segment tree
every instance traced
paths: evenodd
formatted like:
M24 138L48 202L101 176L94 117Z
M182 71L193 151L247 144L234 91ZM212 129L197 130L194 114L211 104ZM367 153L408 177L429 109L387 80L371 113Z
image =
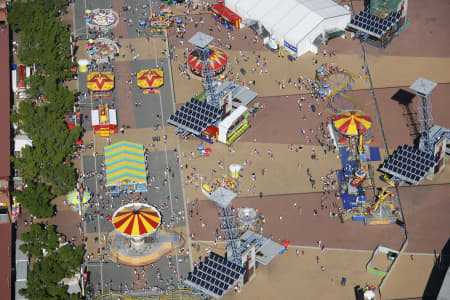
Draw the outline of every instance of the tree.
M29 210L32 214L38 218L47 218L52 216L55 211L55 207L50 204L50 202L54 197L49 191L49 187L42 183L38 183L28 182L26 187L23 191L19 191L13 192L13 196L15 196L17 201L25 208Z
M71 245L66 245L49 255L37 261L33 266L27 277L27 288L20 291L20 294L31 300L37 300L52 299L59 300L68 298L67 291L67 286L61 285L60 283L63 279L72 277L78 269L82 262L84 251L83 246L79 246L73 249Z
M75 171L70 164L64 163L60 163L54 167L43 170L43 176L52 184L53 192L58 195L62 195L66 194L70 191L76 186L77 178Z
M20 250L21 250L27 254L30 259L33 256L37 258L42 258L44 249L50 256L58 248L59 244L59 237L56 231L56 227L53 225L48 226L45 230L41 224L31 224L30 231L22 234L21 238L24 243L20 246Z

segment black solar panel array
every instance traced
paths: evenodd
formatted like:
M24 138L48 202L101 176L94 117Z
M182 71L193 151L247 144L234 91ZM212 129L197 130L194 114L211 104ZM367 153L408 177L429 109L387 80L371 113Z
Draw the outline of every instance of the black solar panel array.
M434 168L437 163L439 158L432 155L432 154L424 152L414 147L403 145L398 148L383 164L381 168L382 171L389 173L411 183L418 183Z
M391 27L399 21L401 16L401 12L394 13L390 13L385 19L369 14L368 10L362 10L350 22L349 26L362 31L379 38L385 34Z
M220 109L205 102L202 102L195 99L191 99L191 101L184 104L180 109L170 116L168 122L176 126L181 126L185 129L197 135L203 131L213 123L219 119L222 113L221 109Z
M197 265L193 272L189 273L185 281L188 284L195 285L195 287L209 294L213 294L220 298L232 285L233 287L245 271L245 269L237 265L214 253L211 253L204 261Z

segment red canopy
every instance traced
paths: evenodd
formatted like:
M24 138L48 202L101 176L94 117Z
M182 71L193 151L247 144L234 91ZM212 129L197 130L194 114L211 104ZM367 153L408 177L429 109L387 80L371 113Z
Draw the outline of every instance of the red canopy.
M213 11L214 11L219 14L229 22L234 23L241 20L241 17L232 11L228 8L222 3L219 3L212 6Z
M68 128L68 131L71 132L71 131L74 127L75 125L74 124L70 122L70 123L67 124Z

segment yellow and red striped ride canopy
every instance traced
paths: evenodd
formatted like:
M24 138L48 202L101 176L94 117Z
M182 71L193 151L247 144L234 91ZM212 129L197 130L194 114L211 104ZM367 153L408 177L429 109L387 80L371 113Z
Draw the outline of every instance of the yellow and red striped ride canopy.
M89 90L98 92L105 91L109 91L113 89L114 87L114 76L112 73L108 72L93 72L87 75L87 87Z
M333 124L338 131L345 135L359 135L357 134L367 131L371 127L372 121L368 116L363 113L359 111L347 111L343 113L335 116L334 117Z
M145 89L150 88L158 88L162 86L164 82L164 75L162 70L156 69L145 69L140 71L137 75L137 85L140 87Z
M161 216L157 209L152 206L145 204L129 204L118 209L113 216L112 221L113 225L120 233L131 236L142 236L149 235L157 229L161 223Z

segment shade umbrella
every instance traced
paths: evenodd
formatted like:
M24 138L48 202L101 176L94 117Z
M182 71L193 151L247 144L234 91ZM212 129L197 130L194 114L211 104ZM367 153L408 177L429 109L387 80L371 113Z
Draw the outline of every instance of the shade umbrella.
M321 89L318 91L320 95L326 94L325 93L325 91Z
M73 190L75 191L70 192L67 196L68 203L72 205L76 208L79 209L80 201L83 208L89 199L90 201L90 194L86 191L81 192L81 193L77 190ZM80 194L81 195L81 202L80 200Z
M89 39L88 42L88 43L93 44L94 42L94 40L93 39Z
M198 147L197 145L197 150L201 151L204 150L204 146L203 145L199 145Z
M160 226L161 222L161 216L159 212L152 206L145 204L136 203L127 205L120 208L115 212L112 218L112 223L116 230L125 235L130 236L145 236L150 234L156 230Z
M318 73L321 73L325 70L321 67L320 67L316 70Z
M358 135L359 133L367 131L371 126L372 122L370 117L359 111L347 111L343 113L333 117L333 123L335 128L340 132L345 135Z
M286 240L283 240L281 244L285 247L288 248L290 245L291 244L290 241Z
M91 72L87 77L87 88L92 91L108 91L113 89L114 87L114 76L112 73L108 72Z
M206 148L205 150L205 154L208 156L212 151L212 149L210 148Z
M137 84L139 87L147 89L148 88L158 88L162 86L164 82L164 74L162 70L156 69L144 69L137 74Z
M324 83L323 86L325 88L329 88L330 86L330 84L326 83Z

